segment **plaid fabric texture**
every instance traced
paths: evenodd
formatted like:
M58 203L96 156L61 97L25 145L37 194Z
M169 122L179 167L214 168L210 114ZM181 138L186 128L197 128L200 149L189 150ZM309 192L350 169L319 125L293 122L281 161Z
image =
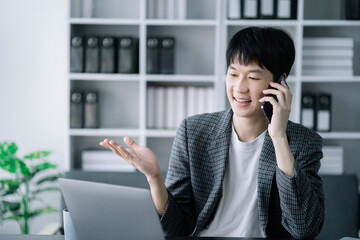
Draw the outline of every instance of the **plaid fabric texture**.
M230 109L220 112L203 114L190 117L182 121L179 127L173 144L167 176L165 183L168 189L169 197L164 214L161 218L161 223L166 236L195 236L211 222L215 214L220 199L222 195L222 186L226 167L229 157L229 151L233 113ZM277 166L274 147L270 135L266 134L260 157L258 171L258 199L259 215L262 227L268 237L291 237L302 239L315 237L321 230L324 217L324 197L321 178L317 174L320 167L320 160L323 156L322 151L322 139L317 133L289 120L287 128L287 133L290 149L295 159L295 175L291 178L284 174Z

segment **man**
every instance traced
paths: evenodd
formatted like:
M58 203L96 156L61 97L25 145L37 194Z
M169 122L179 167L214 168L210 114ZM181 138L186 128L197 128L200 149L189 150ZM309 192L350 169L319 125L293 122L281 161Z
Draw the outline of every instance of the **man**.
M228 46L226 56L228 69L226 79L227 96L232 109L220 112L197 115L183 120L179 127L174 141L166 181L164 185L155 154L149 149L138 145L127 136L123 139L130 148L126 149L114 142L106 139L99 144L112 150L146 175L155 206L160 216L163 229L167 235L262 237L292 237L302 239L315 237L321 230L324 217L324 198L321 179L317 174L322 156L322 138L315 132L288 120L290 114L292 95L284 81L277 83L273 82L280 76L287 77L294 61L295 51L293 41L287 33L280 29L270 28L249 27L240 31L233 36ZM260 106L265 102L270 102L273 108L273 113L270 125L265 118ZM268 95L273 93L278 100Z

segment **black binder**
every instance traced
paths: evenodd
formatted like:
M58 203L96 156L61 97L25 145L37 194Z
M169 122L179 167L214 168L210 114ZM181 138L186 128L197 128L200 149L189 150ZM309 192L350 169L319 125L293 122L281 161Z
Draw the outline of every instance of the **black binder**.
M316 95L311 93L305 93L302 95L301 106L301 124L311 129L316 130Z
M85 128L97 128L99 127L98 114L99 110L98 109L98 93L96 92L87 92L85 96L85 106L84 108L85 112L84 116L85 114L84 124Z
M90 36L92 37L88 37L86 43L85 62L85 72L92 73L98 73L99 71L99 63L100 55L99 38L96 36Z
M247 19L257 19L259 18L259 14L260 0L243 0L241 3L241 14L242 18Z
M116 60L115 56L116 50L116 39L113 37L103 37L101 41L101 47L100 66L100 72L103 73L114 73L115 71L115 64Z
M358 0L342 0L342 18L348 20L359 20L360 18L360 1Z
M173 74L174 72L174 53L175 39L172 37L161 38L160 58L160 73L163 74Z
M120 37L118 45L119 45L118 50L118 72L121 73L138 73L138 63L139 59L138 55L138 47L139 49L138 39L133 37Z
M71 92L70 101L70 127L73 128L82 128L83 126L83 96L81 92L76 90L75 90Z
M159 72L159 56L160 58L159 51L159 38L153 37L149 37L147 40L147 65L146 70L147 68L147 73L154 74L160 73Z
M84 70L84 47L83 38L80 36L73 36L71 39L71 51L70 56L71 54L70 72L83 72Z
M324 94L319 94L318 101L317 120L317 131L330 131L331 129L331 96L330 94L322 93Z
M260 0L260 8L259 6L260 18L263 19L271 19L275 18L275 4L276 0Z

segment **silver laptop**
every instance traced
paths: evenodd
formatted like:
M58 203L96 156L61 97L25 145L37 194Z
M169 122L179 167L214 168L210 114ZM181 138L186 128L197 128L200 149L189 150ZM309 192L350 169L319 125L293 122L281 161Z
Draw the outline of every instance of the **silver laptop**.
M71 217L77 236L77 240L94 240L105 239L109 240L116 239L155 239L153 240L165 239L160 223L159 218L152 200L150 190L137 188L75 180L60 178L59 182L62 193Z

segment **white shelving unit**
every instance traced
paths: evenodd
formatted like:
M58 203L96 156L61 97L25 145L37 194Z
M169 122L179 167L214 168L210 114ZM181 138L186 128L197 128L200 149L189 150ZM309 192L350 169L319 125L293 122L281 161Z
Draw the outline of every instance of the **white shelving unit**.
M286 29L293 37L296 49L296 59L288 81L294 96L290 120L300 122L301 93L308 90L329 92L333 95L332 118L332 132L320 133L327 145L344 145L345 172L350 173L357 173L360 179L360 164L356 158L360 153L360 126L358 122L360 111L356 104L360 99L360 25L360 21L351 21L341 20L339 9L340 0L298 0L297 20L228 20L226 14L227 0L186 0L189 12L192 7L196 12L190 12L187 19L151 19L147 17L148 0L119 0L93 1L92 17L82 17L81 0L70 0L69 22L69 37L74 34L91 34L121 36L122 35L139 37L139 74L68 73L68 99L73 88L96 89L100 91L100 129L69 129L67 139L66 170L81 168L80 152L89 149L103 149L97 144L106 137L110 137L121 142L123 137L128 135L135 138L138 143L150 147L158 156L162 170L166 171L172 143L176 129L147 129L146 99L147 87L154 84L164 86L175 84L187 86L213 86L216 91L215 103L218 111L229 107L226 97L224 80L226 73L225 53L227 43L235 32L248 26L274 26ZM354 37L354 76L302 76L302 50L303 38L308 36L321 37ZM151 35L166 36L174 36L176 40L175 53L175 75L154 74L146 74L146 38ZM320 8L324 4L328 4L328 9Z

